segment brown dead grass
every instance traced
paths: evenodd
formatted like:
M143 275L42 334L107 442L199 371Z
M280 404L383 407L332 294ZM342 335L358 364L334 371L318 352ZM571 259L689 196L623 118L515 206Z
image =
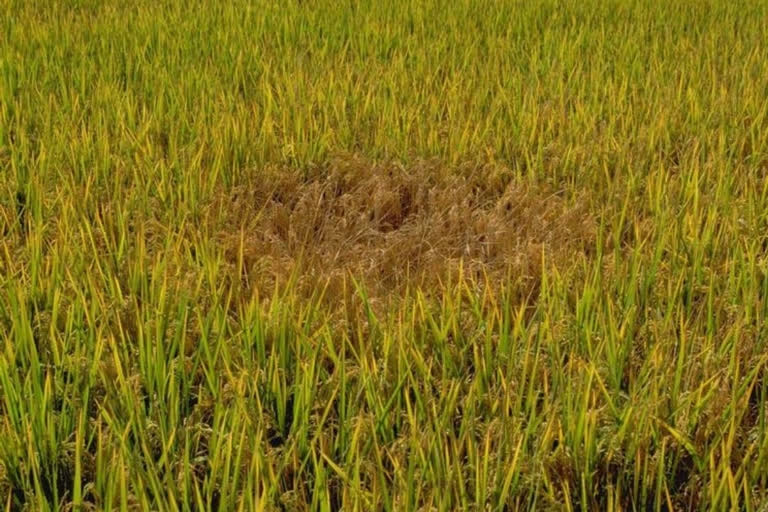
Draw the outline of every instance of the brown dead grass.
M229 264L239 269L243 285L264 295L293 275L300 289L309 292L326 285L326 296L335 299L349 287L349 276L362 281L371 297L382 299L409 286L428 290L461 269L465 277L501 279L509 274L532 292L537 285L543 259L557 265L568 265L594 246L596 227L583 202L552 189L515 182L508 171L490 166L449 168L433 162L422 162L406 167L392 163L372 163L356 156L334 158L328 165L305 174L283 169L268 170L248 184L215 198L207 212L220 220L215 234Z

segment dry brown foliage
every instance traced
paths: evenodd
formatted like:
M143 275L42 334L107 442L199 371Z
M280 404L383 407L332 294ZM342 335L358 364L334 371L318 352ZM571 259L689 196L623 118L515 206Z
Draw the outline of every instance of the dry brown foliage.
M513 181L510 172L490 166L449 168L433 162L420 162L407 167L392 163L372 163L357 157L347 156L334 159L328 165L305 174L283 169L262 172L258 179L215 198L207 212L219 220L216 236L229 263L239 269L244 284L262 294L294 275L300 288L309 291L327 285L326 295L335 298L348 287L349 276L361 280L372 297L383 298L407 285L429 289L461 268L465 277L501 279L508 273L535 288L544 258L556 264L566 264L594 245L596 224L579 198L566 199L561 192Z

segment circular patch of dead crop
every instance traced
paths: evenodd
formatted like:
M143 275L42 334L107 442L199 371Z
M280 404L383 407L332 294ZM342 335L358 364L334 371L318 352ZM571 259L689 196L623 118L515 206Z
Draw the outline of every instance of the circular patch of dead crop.
M595 222L576 199L567 200L555 191L516 182L504 170L487 167L447 168L436 163L422 162L406 167L395 164L372 163L357 157L336 158L326 166L305 175L289 170L266 170L257 179L215 199L209 208L220 221L217 237L230 264L239 267L243 282L263 294L293 275L298 285L308 291L324 287L330 297L346 287L350 276L361 281L373 297L384 297L407 286L426 288L437 285L461 268L465 277L501 277L511 274L535 287L544 257L555 264L573 262L578 254L595 245Z

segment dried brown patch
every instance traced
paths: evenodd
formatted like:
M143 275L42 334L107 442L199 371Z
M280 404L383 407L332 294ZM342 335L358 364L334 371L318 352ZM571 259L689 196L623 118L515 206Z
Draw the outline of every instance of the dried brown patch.
M425 161L406 168L395 164L374 164L356 157L344 157L306 175L284 170L263 171L259 179L216 198L208 210L208 217L218 219L217 238L222 245L228 262L240 270L243 283L263 294L293 274L306 291L328 283L327 295L334 297L348 286L349 275L361 280L373 297L385 297L409 285L427 288L440 282L461 267L465 276L477 278L485 274L501 278L507 271L534 287L540 273L543 255L555 264L576 261L576 256L594 245L596 226L582 202L549 189L516 183L506 170L486 166L478 167L449 168Z

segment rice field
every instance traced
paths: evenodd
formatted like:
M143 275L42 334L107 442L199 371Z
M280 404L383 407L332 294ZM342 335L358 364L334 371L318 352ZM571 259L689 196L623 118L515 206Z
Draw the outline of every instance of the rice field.
M768 2L761 0L561 0L245 1L0 0L0 511L369 511L536 510L577 511L768 510Z

